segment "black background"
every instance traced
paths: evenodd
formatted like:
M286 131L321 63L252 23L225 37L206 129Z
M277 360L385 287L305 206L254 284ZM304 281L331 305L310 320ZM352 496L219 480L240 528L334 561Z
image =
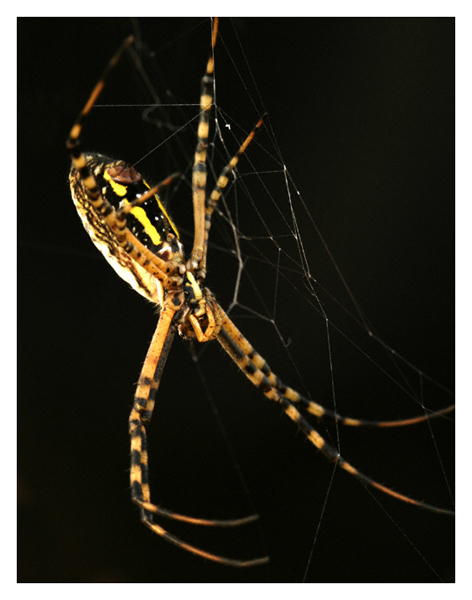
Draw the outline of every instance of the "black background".
M154 501L194 516L233 517L251 512L251 501L261 516L260 527L209 533L162 522L163 526L203 548L238 558L271 554L271 567L240 571L211 564L157 539L139 523L138 510L129 502L127 421L134 387L156 320L152 307L125 286L92 247L77 218L67 186L69 160L64 145L70 127L111 54L133 26L129 19L39 19L18 21L18 290L19 582L301 582L333 468L296 434L294 426L246 382L216 346L204 352L200 364L231 441L251 496L245 496L186 346L177 339L169 358L150 435ZM454 383L454 19L256 19L234 21L285 161L344 276L382 339L419 368L450 390ZM352 477L336 472L307 577L308 582L429 582L453 580L453 520L381 497L381 507ZM405 493L441 506L451 506L427 426L399 432L353 432L347 458L362 470ZM199 81L208 52L208 19L139 19L142 39L156 54L154 74L188 103L198 101ZM101 126L98 109L83 133L91 148L122 157L123 149L138 157L147 132L114 115ZM222 68L217 80L220 102L249 130L262 110L259 105L245 114ZM446 422L434 425L434 433L449 481L453 480L453 426ZM381 410L382 387L378 387L379 405L363 410L356 396L343 412L373 418L391 418ZM105 102L121 101L134 85L122 67ZM264 356L273 344L249 323L244 330ZM296 314L279 316L286 332L304 332ZM236 53L230 20L221 20L221 39ZM450 397L429 392L439 408L450 403ZM276 350L269 361L277 373L284 362ZM299 354L301 374L311 369Z

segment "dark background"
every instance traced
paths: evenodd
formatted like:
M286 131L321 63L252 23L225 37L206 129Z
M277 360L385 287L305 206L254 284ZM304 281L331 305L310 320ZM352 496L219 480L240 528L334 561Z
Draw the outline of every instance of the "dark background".
M128 19L23 19L18 20L18 476L18 577L20 582L301 582L326 498L326 507L306 580L310 582L431 582L454 580L454 536L453 521L375 494L380 504L353 478L338 471L327 497L333 467L296 433L296 428L247 383L215 344L204 351L198 364L211 393L204 387L186 345L177 339L169 357L149 438L154 502L194 516L230 518L258 510L261 524L234 531L204 532L170 523L160 523L189 542L234 558L271 554L271 567L240 571L208 563L158 539L140 524L137 508L129 502L127 420L135 384L156 320L152 307L123 284L93 248L77 218L67 185L69 161L64 145L70 127L112 53L134 24ZM219 103L249 130L263 110L267 111L285 162L342 273L379 336L416 367L409 376L418 387L421 370L449 390L454 386L454 19L251 19L221 21L221 60L217 62ZM343 454L360 469L404 493L440 506L452 506L427 425L400 431L343 432ZM198 101L199 81L208 52L208 19L139 19L140 38L155 55L146 72L188 103ZM118 156L140 157L153 134L141 118L137 126L127 113L95 110L84 130L85 146ZM377 399L363 410L363 396L347 367L335 373L335 384L348 387L351 403L343 406L343 413L372 418L395 418L382 407L388 379L370 382ZM291 352L312 394L323 401L303 343L305 320L287 310L277 313L277 323L293 341ZM263 321L237 321L274 369L291 383L283 352L266 336ZM249 108L241 103L233 73L224 66L226 44L247 84L252 85L232 29L236 28L262 100ZM104 102L133 102L137 77L126 61L113 79ZM433 424L434 439L449 481L453 483L453 424L444 420ZM340 278L328 272L308 233L304 238L312 273L337 294ZM251 496L246 495L213 414L211 397L218 408ZM433 408L451 404L451 397L423 379L425 397ZM176 169L164 152L156 179ZM224 291L227 284L218 285L224 307L230 302ZM410 402L408 416L419 412Z

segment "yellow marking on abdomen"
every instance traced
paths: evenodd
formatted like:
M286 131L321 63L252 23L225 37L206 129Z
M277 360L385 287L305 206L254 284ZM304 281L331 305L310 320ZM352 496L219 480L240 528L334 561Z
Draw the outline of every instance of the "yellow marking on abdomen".
M149 236L153 244L157 246L161 241L161 237L155 227L153 226L148 217L145 210L141 207L135 207L131 209L131 213L141 224L144 228L144 232ZM126 199L125 204L129 203Z
M124 197L127 193L127 187L113 180L107 171L105 171L103 175L104 179L107 180L110 184L114 193L120 197Z
M179 240L180 236L178 231L172 220L166 211L157 194L154 194L154 197L158 205L159 209L163 214L165 216L174 232L174 233ZM144 185L149 189L151 189L151 188L148 183L144 180L143 181Z

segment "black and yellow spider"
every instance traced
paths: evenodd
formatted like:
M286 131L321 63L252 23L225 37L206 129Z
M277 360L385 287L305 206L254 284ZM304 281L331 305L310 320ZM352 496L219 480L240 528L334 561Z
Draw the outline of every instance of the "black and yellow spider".
M114 160L102 155L81 152L80 137L83 123L105 85L105 81L123 53L134 41L128 37L109 63L72 128L67 143L72 162L70 183L73 199L84 226L95 244L118 274L139 293L159 307L159 320L141 372L129 421L131 441L131 470L130 475L132 499L140 508L143 523L160 536L185 550L222 564L239 567L259 565L268 562L268 557L243 560L226 558L189 545L154 522L154 516L160 516L193 524L212 526L237 526L256 520L256 515L230 520L212 520L192 517L172 512L152 503L149 485L146 428L151 419L158 388L173 339L177 331L185 339L195 339L201 343L217 340L249 380L269 399L279 404L290 419L296 423L310 442L330 460L366 484L400 500L434 512L452 515L452 511L439 508L408 497L382 485L359 471L342 457L313 427L301 411L319 418L327 416L344 425L380 427L395 427L418 423L453 410L453 405L435 413L404 420L375 422L343 417L302 396L279 379L227 315L210 290L204 286L206 271L208 240L213 212L239 160L263 123L263 118L259 121L220 175L211 194L207 195L207 152L210 118L213 102L213 72L218 23L217 18L213 22L211 52L202 81L199 120L192 178L194 225L194 239L192 251L186 256L176 227L159 199L158 192L179 176L174 174L152 188L134 167L121 160Z

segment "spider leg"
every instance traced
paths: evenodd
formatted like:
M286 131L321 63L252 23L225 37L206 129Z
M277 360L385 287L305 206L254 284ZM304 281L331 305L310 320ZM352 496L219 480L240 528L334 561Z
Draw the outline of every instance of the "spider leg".
M208 240L212 214L223 190L227 186L229 174L233 171L242 155L252 140L256 132L262 125L263 117L259 121L219 176L215 187L209 198L206 200L207 167L206 166L210 116L213 105L214 67L214 59L213 55L216 44L218 28L218 17L213 20L211 51L204 76L201 81L200 110L201 109L197 134L198 140L195 152L192 179L194 218L194 241L193 248L187 263L187 269L196 274L200 281L204 280L206 275L206 264Z
M161 312L157 327L150 345L139 379L129 420L129 431L131 439L131 462L130 479L132 500L139 502L150 502L150 493L148 479L148 462L146 432L145 426L150 422L155 402L155 398L166 361L175 333L175 329L172 325L172 320L176 312L169 305L165 305ZM142 518L152 520L152 516L141 507Z
M129 36L123 42L118 50L109 62L101 77L95 86L87 102L77 118L70 132L66 145L74 165L79 172L81 177L84 181L87 191L87 195L91 201L98 199L100 194L96 181L85 162L85 158L81 151L80 142L80 136L82 129L83 122L96 102L105 85L105 83L109 75L119 61L123 53L131 44L134 40L133 36Z
M378 428L387 428L400 427L417 424L423 422L428 421L434 418L441 417L455 410L455 405L451 405L443 409L436 411L431 411L419 416L406 419L401 419L386 421L374 421L345 417L320 405L309 399L302 396L290 388L286 388L292 393L294 392L298 397L290 400L295 403L298 401L307 412L318 417L326 416L336 422L346 426L352 426ZM281 392L286 398L288 395Z
M232 559L216 555L203 550L187 543L167 531L157 524L150 524L146 522L150 529L159 535L164 539L182 549L217 563L233 567L253 567L269 563L269 558L265 557L254 559L244 560Z
M210 116L213 105L214 65L213 53L216 45L218 26L218 17L213 22L211 52L204 75L201 80L200 115L197 135L198 139L194 160L192 175L193 205L194 211L194 243L190 258L187 262L187 269L197 274L200 280L205 279L206 271L206 260L209 232L211 224L211 217L216 204L228 182L228 175L233 171L242 155L253 138L256 132L262 126L263 118L261 118L228 164L222 171L210 198L206 201L207 170L206 166Z
M203 254L200 266L200 271L205 277L209 234L211 226L212 215L223 192L229 181L229 177L236 167L240 158L244 153L263 123L264 116L262 116L241 145L236 153L229 162L223 169L218 178L215 186L206 203L204 219L204 224L205 228Z
M273 387L283 396L292 403L301 405L304 410L318 418L327 417L345 426L360 426L376 428L384 428L405 426L420 423L446 414L455 410L455 404L443 409L423 415L407 419L402 419L387 421L373 421L342 416L336 412L324 407L310 399L306 398L290 387L284 384L276 374L272 372L271 368L263 358L236 327L229 317L225 323L226 330L244 353L252 362L265 376Z
M200 266L204 251L204 239L205 201L207 174L206 166L210 115L213 103L214 67L213 51L216 45L218 26L218 20L216 17L213 22L211 51L207 64L206 70L201 82L200 109L201 109L197 133L198 140L195 152L192 180L194 219L194 243L190 258L187 263L188 270L194 271Z
M153 514L176 520L198 525L229 527L242 525L255 521L259 516L252 515L238 519L226 520L213 520L190 517L162 508L151 503L147 446L146 426L150 423L161 378L176 330L173 320L177 310L165 300L163 308L140 375L129 420L129 429L131 441L131 462L130 479L132 500L140 507L142 522L155 533L182 549L228 566L255 566L269 562L267 557L248 560L231 559L212 554L188 544L164 529L153 521Z
M252 347L243 335L220 307L222 318L222 326L218 334L218 340L224 349L250 381L255 386L263 392L267 398L281 405L288 417L300 427L306 437L317 449L321 451L328 460L338 465L344 470L358 478L362 482L404 502L441 514L454 515L453 511L437 507L411 498L395 491L383 485L361 472L343 458L338 451L325 440L312 426L293 404L294 399L290 397L293 390L286 388L291 392L286 395L280 391L284 388L280 380L276 379L263 359Z

